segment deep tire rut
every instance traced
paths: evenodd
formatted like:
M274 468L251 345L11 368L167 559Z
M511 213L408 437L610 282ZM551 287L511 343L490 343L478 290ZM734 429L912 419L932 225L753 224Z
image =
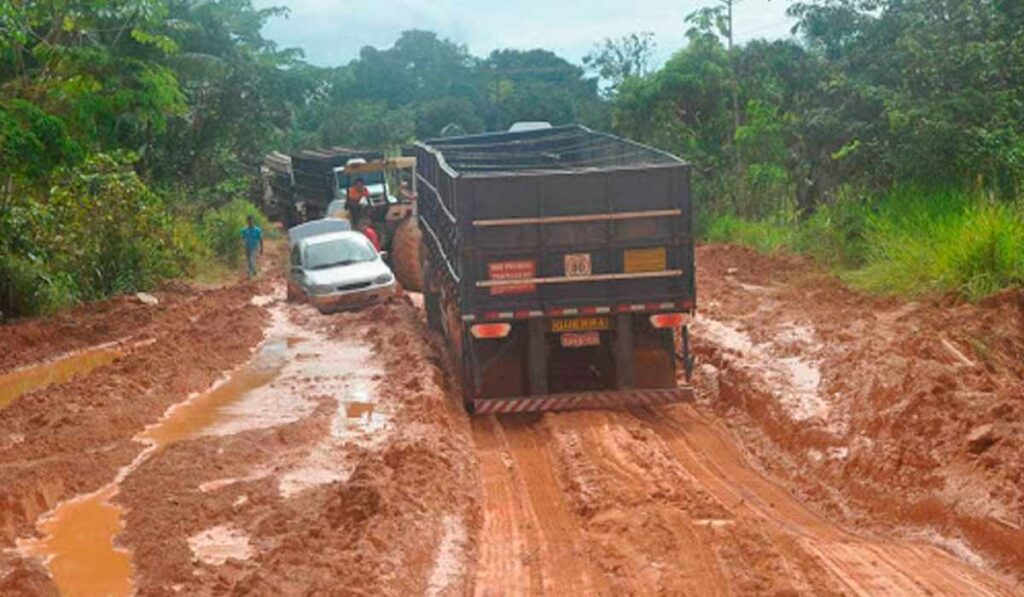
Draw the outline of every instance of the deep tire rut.
M750 465L730 434L687 405L660 409L637 409L626 412L586 412L510 418L480 417L473 420L473 434L484 483L483 522L474 587L476 594L643 594L658 593L716 595L780 593L876 595L881 594L921 595L938 594L1012 595L1013 589L930 544L861 535L825 520Z

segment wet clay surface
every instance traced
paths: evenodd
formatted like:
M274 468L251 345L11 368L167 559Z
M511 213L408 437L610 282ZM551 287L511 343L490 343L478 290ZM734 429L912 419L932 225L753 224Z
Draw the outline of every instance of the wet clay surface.
M132 348L115 361L59 383L21 395L8 404L0 417L0 548L0 590L21 593L24 586L52 586L41 563L22 558L10 549L17 539L33 536L39 517L66 499L92 493L112 482L120 469L130 464L143 447L133 439L146 425L158 421L169 406L207 388L226 371L249 358L261 337L266 313L249 302L257 287L248 285L207 292L192 291L187 299L162 303L133 335ZM4 349L12 345L4 327ZM108 338L102 333L92 345L100 344ZM49 358L63 354L64 345L58 341L58 352Z
M273 381L250 392L221 411L225 416L196 439L176 443L154 455L125 480L116 501L126 506L124 544L132 550L137 588L143 594L177 591L182 594L259 593L461 594L465 589L467 562L472 560L477 485L466 418L446 392L437 356L427 343L418 312L402 300L363 311L326 317L305 306L271 304L274 325L295 338L284 354L285 364Z
M0 595L115 594L133 590L142 595L412 594L1023 595L1018 534L1020 513L1019 378L1018 305L1005 296L981 307L910 305L859 297L797 260L760 257L732 247L703 247L699 252L702 309L694 325L698 403L655 408L469 419L446 372L452 367L410 296L359 312L324 316L306 306L283 303L279 280L203 294L172 304L149 325L149 343L102 367L13 400L0 421L0 504L8 550L0 551ZM47 540L76 535L76 520L88 520L86 543L66 550L105 557L104 563L32 557L27 546L53 556ZM57 571L63 565L88 565L90 573Z
M766 468L785 479L800 498L835 517L872 530L887 530L928 539L975 563L986 562L1019 583L1024 580L1024 331L1024 294L1008 292L973 306L925 301L914 303L868 297L847 290L833 277L796 258L762 256L738 247L708 246L698 249L698 281L702 297L700 315L693 328L703 403L745 439L744 444Z

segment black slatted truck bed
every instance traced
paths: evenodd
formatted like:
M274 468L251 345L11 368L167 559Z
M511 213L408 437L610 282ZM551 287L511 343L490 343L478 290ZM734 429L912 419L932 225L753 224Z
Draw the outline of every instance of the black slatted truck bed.
M576 125L517 133L498 133L439 139L418 143L419 221L423 233L422 264L425 303L429 325L444 333L459 362L464 399L469 411L507 413L673 402L691 397L687 322L695 307L694 249L689 165L674 155ZM677 363L683 363L685 384L677 383Z

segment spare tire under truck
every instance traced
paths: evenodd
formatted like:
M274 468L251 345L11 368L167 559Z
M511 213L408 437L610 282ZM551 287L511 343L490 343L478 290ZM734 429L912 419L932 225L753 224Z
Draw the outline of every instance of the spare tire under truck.
M417 144L418 217L423 239L420 256L428 324L444 334L457 360L466 408L475 413L509 413L669 403L691 398L688 320L695 308L694 249L689 165L674 155L576 125L535 131L451 137ZM678 386L675 372L681 364L685 383Z

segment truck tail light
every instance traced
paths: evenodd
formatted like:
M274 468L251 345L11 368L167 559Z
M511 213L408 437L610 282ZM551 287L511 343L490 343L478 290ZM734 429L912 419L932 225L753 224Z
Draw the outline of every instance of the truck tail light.
M659 314L651 315L649 319L652 326L659 329L666 328L678 328L683 326L686 322L686 315L681 313L665 313Z
M507 323L488 323L486 324L478 324L471 327L471 334L478 339L489 339L504 338L509 335L511 328L511 324Z

